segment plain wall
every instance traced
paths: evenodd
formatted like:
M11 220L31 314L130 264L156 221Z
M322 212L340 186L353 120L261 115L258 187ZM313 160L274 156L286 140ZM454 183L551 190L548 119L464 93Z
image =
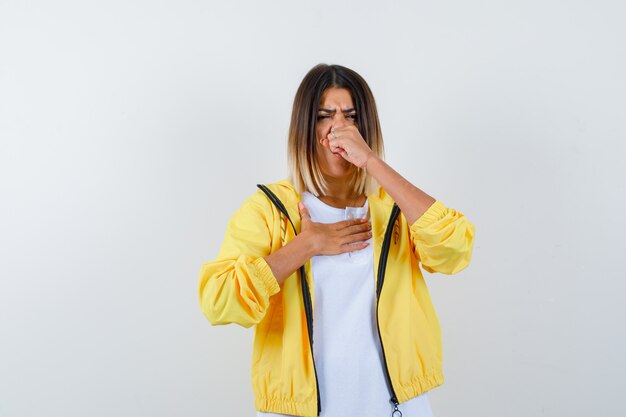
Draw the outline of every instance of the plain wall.
M625 416L623 389L626 371L625 245L626 65L626 4L622 1L343 2L45 1L2 1L0 12L0 417L177 416L255 416L250 380L252 330L231 325L212 328L199 309L197 290L200 265L216 257L229 217L259 183L271 183L287 176L286 140L293 96L304 74L318 62L342 64L361 73L376 96L385 140L387 162L415 185L471 218L477 227L472 264L454 276L424 273L443 329L445 383L429 393L435 417Z

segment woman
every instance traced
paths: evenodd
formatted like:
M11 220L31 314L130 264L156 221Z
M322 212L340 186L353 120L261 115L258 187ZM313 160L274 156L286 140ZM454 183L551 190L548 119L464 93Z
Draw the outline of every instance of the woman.
M410 183L383 161L383 141L374 98L365 80L354 71L339 65L318 64L308 72L300 84L293 105L288 144L290 177L263 187L248 197L230 219L218 258L202 265L199 281L199 300L203 313L213 325L235 323L245 327L255 326L251 379L258 416L368 416L421 417L433 415L425 392L443 384L441 335L439 323L419 266L431 273L454 274L470 264L475 227L461 212L448 207Z

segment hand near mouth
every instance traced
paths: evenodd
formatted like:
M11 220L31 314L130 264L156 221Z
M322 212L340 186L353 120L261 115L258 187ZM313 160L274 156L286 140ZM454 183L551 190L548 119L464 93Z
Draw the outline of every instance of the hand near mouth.
M351 125L332 129L325 138L321 140L321 144L326 147L334 154L342 157L359 168L364 168L369 158L374 154L361 135L356 126ZM332 132L334 129L334 135Z

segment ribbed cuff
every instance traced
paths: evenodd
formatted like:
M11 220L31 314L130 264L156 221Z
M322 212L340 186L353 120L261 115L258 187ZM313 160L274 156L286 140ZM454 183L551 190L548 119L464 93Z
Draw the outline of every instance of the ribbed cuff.
M257 272L257 276L260 277L266 288L270 296L274 295L280 291L280 287L277 280L274 275L271 269L263 257L258 257L252 264L255 268Z
M439 200L435 200L435 202L411 225L411 229L419 229L423 228L436 221L444 217L448 210L448 207L444 203Z

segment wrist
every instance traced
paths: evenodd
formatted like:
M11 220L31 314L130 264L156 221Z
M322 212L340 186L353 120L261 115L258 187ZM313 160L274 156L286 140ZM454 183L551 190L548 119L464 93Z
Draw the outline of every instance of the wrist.
M294 239L298 239L305 257L305 262L317 254L318 249L317 248L315 242L310 233L304 231L297 235Z
M377 156L374 152L370 150L366 157L364 162L361 167L367 174L368 165L371 161L373 159L377 158Z

